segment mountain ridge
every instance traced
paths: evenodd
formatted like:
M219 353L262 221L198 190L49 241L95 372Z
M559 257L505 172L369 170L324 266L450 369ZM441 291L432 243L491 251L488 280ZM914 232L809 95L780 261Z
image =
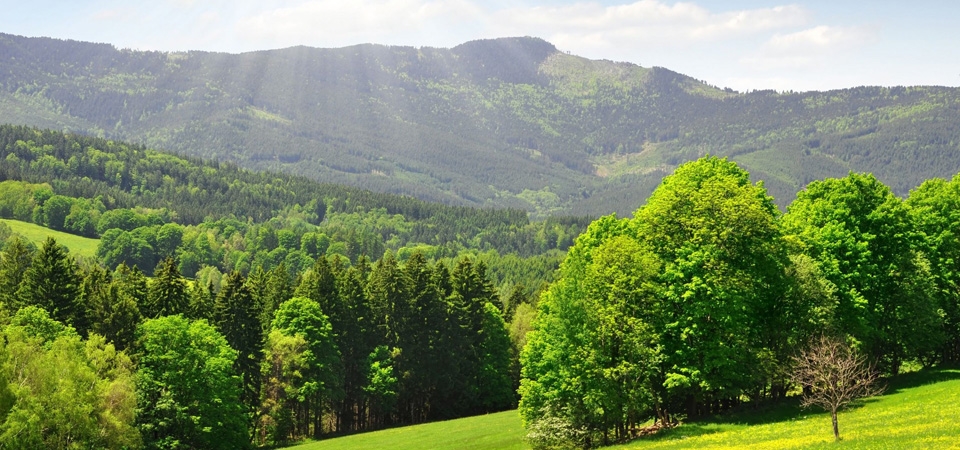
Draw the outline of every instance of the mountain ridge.
M318 179L457 205L521 208L540 214L630 214L676 165L708 153L732 158L764 182L782 207L809 181L854 171L872 171L901 196L928 177L948 177L960 171L960 89L939 87L862 87L820 92L736 91L718 88L668 69L584 58L563 52L539 38L506 38L472 41L448 49L364 44L332 50L300 46L235 54L211 52L144 52L100 44L0 34L0 121L58 129L135 142L188 155L233 162L256 170L277 170Z

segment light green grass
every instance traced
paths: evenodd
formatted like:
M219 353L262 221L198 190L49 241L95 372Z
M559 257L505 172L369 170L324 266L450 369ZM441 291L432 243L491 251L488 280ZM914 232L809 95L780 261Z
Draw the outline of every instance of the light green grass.
M518 413L514 410L493 414L391 429L312 442L288 448L287 450L346 450L369 449L413 450L476 450L525 449L529 448L522 439L525 433L521 425Z
M960 448L960 423L956 419L960 413L960 371L953 370L919 372L903 375L892 381L885 395L866 400L862 406L841 412L838 417L841 441L834 442L829 414L811 410L802 410L793 404L762 412L750 412L698 423L686 424L653 437L639 440L613 448L638 450L657 449L813 449L818 448L841 449L931 449Z
M762 410L753 410L688 424L609 449L834 449L960 449L960 374L960 370L930 370L902 375L891 382L884 395L866 400L863 405L840 413L839 422L842 441L834 443L829 414L813 410L801 410L795 401ZM516 410L502 413L393 429L307 443L287 450L394 449L400 450L443 449L483 450L488 449L529 449L523 441L524 432Z
M100 240L78 236L54 230L34 224L10 219L0 219L0 221L8 225L12 231L19 234L39 246L45 241L48 236L52 236L58 243L67 247L70 251L72 255L77 255L89 258L93 258Z

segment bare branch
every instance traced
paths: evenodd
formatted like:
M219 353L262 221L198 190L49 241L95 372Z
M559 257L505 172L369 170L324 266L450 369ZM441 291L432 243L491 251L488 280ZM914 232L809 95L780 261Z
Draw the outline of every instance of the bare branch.
M807 350L793 358L795 367L790 379L804 388L802 407L819 406L831 412L833 423L835 438L840 440L837 422L837 412L860 398L877 395L883 391L876 383L878 374L866 360L841 339L823 336L813 341Z

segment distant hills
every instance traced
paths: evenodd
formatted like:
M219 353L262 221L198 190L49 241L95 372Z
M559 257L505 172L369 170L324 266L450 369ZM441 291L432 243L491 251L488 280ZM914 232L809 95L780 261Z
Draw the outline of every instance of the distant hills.
M335 49L301 47L236 54L201 52L140 52L100 44L0 34L0 123L26 124L135 142L196 156L234 162L247 168L278 170L317 179L451 204L521 208L541 214L630 214L674 166L708 153L730 157L764 182L780 204L785 206L808 181L855 171L869 171L902 195L928 177L951 177L960 171L960 89L940 87L862 87L824 92L786 93L763 91L740 93L715 87L667 69L591 60L558 51L552 44L537 38L510 38L469 42L450 49L364 45Z

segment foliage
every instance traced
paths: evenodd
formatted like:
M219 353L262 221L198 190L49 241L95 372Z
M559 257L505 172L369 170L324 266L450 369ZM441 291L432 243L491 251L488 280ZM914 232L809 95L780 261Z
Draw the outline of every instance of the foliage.
M303 335L289 336L275 329L267 337L261 374L263 381L261 408L258 427L260 431L259 438L261 444L283 444L296 437L296 431L294 414L298 403L297 399L302 397L300 390L304 385L304 379L309 368L306 358L311 357L307 350L307 343Z
M241 381L234 369L237 353L216 329L203 320L190 321L178 315L145 320L138 329L135 351L137 366L137 424L147 448L190 448L235 449L248 447L248 436L244 410L240 401Z
M308 260L320 255L319 249L357 259L361 254L380 255L387 248L424 245L448 256L466 248L515 252L528 256L567 246L586 223L586 217L559 217L533 223L521 209L480 209L431 203L409 197L378 193L276 173L253 173L233 165L170 155L132 144L27 127L0 124L0 174L6 180L0 190L12 196L0 202L0 217L17 218L47 226L49 221L43 213L44 202L72 204L62 230L86 236L104 238L96 252L112 267L121 262L150 269L164 257L178 257L184 273L192 274L203 265L219 265L222 271L240 270L246 272L252 263L283 260L292 253ZM80 161L52 174L30 163L40 155L59 162ZM247 253L246 266L239 255L213 254L236 233L249 242L229 249ZM193 234L175 225L199 225L211 221ZM270 227L251 227L252 223L270 223ZM19 210L39 211L25 216ZM282 243L277 239L278 233L285 236ZM259 262L254 253L263 253Z
M27 306L34 305L47 310L54 319L76 327L84 333L87 327L85 306L80 304L80 280L77 265L66 249L56 242L52 237L48 237L34 257L29 267L24 273L17 292L19 304Z
M960 205L960 175L949 181L941 179L932 179L925 182L910 194L906 201L910 211L916 231L922 235L921 249L928 258L932 285L929 291L943 315L943 347L940 352L945 363L960 361L960 269Z
M814 182L801 192L784 217L784 232L794 236L801 246L799 252L812 258L825 278L836 287L837 303L835 313L840 329L858 340L866 353L886 370L896 372L903 360L926 356L942 344L937 306L929 296L933 292L929 264L920 246L921 240L914 228L907 206L871 174L850 174L843 178Z
M272 328L283 335L302 338L305 346L302 356L302 376L293 386L297 392L295 414L293 420L293 430L296 437L313 436L319 437L322 433L321 417L329 408L330 403L340 396L341 388L338 375L341 369L339 358L340 354L333 340L332 329L329 321L317 302L303 297L295 297L279 305L275 313Z
M41 308L29 307L21 310L10 325L3 330L3 341L0 347L0 448L36 449L99 448L136 448L140 446L140 437L134 425L135 398L132 363L129 358L99 336L93 334L88 341L82 341L75 331L51 319Z

